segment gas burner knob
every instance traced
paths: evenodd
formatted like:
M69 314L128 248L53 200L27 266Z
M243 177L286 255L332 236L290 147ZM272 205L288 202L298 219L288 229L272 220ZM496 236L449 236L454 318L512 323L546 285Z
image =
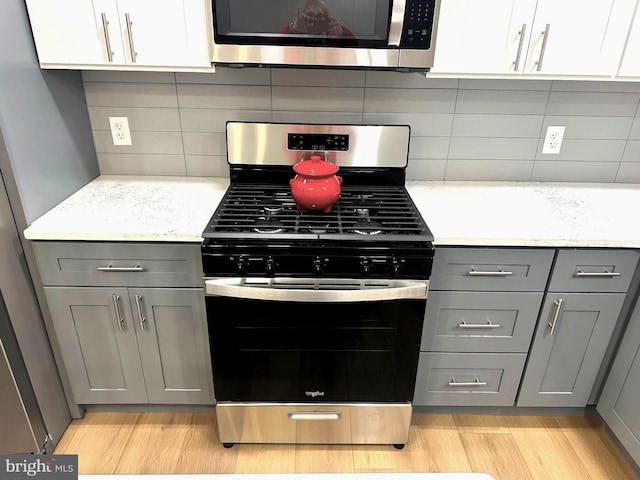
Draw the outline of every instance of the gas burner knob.
M239 257L237 261L236 267L238 272L241 273L245 271L246 267L246 262L244 258L243 257Z
M270 256L269 256L266 261L266 272L269 273L273 273L275 269L276 263L274 259Z
M365 257L363 257L360 262L362 273L366 275L370 273L371 269L371 263L369 259Z

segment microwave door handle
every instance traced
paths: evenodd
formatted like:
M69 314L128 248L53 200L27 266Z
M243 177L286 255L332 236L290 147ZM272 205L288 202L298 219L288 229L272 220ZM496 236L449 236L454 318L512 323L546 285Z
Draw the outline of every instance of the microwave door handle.
M248 285L243 278L222 278L205 280L205 294L243 299L295 302L348 302L394 300L409 299L427 299L429 282L425 280L421 281L415 280L398 280L390 281L388 286L382 286L380 282L369 286L363 281L360 288L353 288L354 281L351 288L340 288L340 283L336 283L336 288L331 288L330 283L325 283L324 288L318 288L318 280L309 280L310 285L315 281L316 285L309 288L288 288L282 285L274 286L272 279L261 279L260 284L254 280Z
M388 46L399 46L401 38L404 21L406 0L393 0L393 6L391 16L391 20L389 29Z

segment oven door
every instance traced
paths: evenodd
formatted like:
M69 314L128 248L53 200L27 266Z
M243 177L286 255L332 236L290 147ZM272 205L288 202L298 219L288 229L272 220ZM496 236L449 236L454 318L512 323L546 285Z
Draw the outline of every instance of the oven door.
M205 280L206 304L216 397L221 402L408 402L412 401L429 281L298 279L272 279L217 278Z
M269 2L261 0L212 0L213 38L212 61L219 64L237 64L377 67L401 67L423 69L432 67L437 16L440 0L365 0L354 2L345 2L341 0L276 0Z

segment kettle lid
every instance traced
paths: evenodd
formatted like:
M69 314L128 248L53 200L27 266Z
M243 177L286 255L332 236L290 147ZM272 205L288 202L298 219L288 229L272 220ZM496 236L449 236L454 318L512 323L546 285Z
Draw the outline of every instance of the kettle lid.
M318 155L312 155L309 160L304 160L296 164L293 168L296 173L309 176L325 176L334 174L338 172L339 168L337 165L323 159Z

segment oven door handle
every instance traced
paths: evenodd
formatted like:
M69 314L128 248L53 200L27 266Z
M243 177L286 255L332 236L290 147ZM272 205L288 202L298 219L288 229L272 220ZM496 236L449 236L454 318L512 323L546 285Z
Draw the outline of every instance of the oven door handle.
M254 278L227 277L205 279L205 295L220 296L246 299L291 302L355 302L412 299L427 299L429 280L392 280L364 279L359 280L347 279L283 278Z

